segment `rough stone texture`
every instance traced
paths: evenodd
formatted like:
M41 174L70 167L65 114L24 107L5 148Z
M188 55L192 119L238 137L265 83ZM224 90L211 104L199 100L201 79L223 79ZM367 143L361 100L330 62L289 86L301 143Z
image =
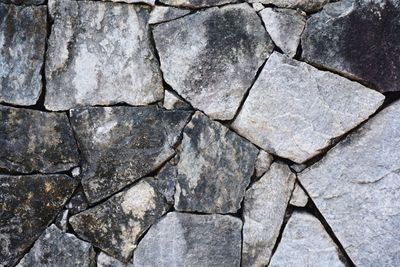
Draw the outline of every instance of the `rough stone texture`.
M302 37L303 57L306 61L331 69L367 83L382 92L400 91L400 2L396 0L376 0L372 1L358 0L344 0L326 6L323 11L314 15L308 20L306 28Z
M320 222L313 216L309 214L295 211L291 216L284 230L282 238L275 253L272 258L269 267L296 267L300 266L317 267L323 266L336 267L343 267L346 265L339 259L338 249Z
M42 88L42 78L41 71L44 60L45 47L45 43L47 32L47 10L45 6L37 7L32 6L28 7L24 6L7 5L0 3L0 102L4 102L17 105L34 105L39 98Z
M255 160L259 150L252 144L218 122L211 121L207 116L197 111L185 128L183 134L183 139L179 151L180 160L177 166L178 173L175 196L175 209L182 211L195 211L207 213L235 213L240 207L246 188L250 184L250 179L254 171Z
M400 147L400 100L383 110L359 129L337 145L320 161L300 174L299 179L356 266L400 266L400 260L399 248L400 244Z
M132 4L137 3L139 4L144 3L153 6L155 5L155 0L88 0L91 1L99 1L108 2L121 3L125 3ZM88 1L86 0L75 0L78 1ZM60 1L58 0L52 0L54 1Z
M258 12L265 8L261 3L253 3L252 6L255 10L257 12Z
M190 116L191 112L179 110L171 111L160 109L155 106L141 107L121 107L101 107L71 110L71 121L83 159L82 166L82 184L88 201L92 203L101 200L159 167L175 153L173 148Z
M256 177L261 177L270 167L272 163L273 159L272 155L263 150L260 150L259 154L257 156L255 164L255 171Z
M231 3L235 3L239 1L237 0L160 0L160 2L165 4L167 5L183 7L194 8L200 8L213 6L217 6Z
M165 23L155 26L153 32L157 49L159 53L165 80L177 93L191 103L193 107L201 110L214 119L228 120L233 118L247 89L250 87L258 69L272 51L273 45L260 20L255 11L247 4L225 6L221 8L212 8Z
M83 241L71 234L65 233L60 230L53 224L45 230L28 253L24 257L17 266L18 267L47 266L69 266L90 267L94 266L95 257L95 253L91 244Z
M133 267L133 264L129 263L127 264L120 261L110 256L103 252L100 252L97 257L97 267Z
M82 192L82 188L78 188L73 197L71 198L66 206L66 207L71 215L77 214L78 213L88 208L88 204L85 196L83 190Z
M38 175L16 176L0 175L0 266L14 266L27 250L46 228L49 223L54 219L67 200L72 194L77 184L75 180L65 175Z
M300 42L300 38L306 23L306 17L298 11L294 10L286 9L270 8L266 8L259 12L265 25L267 31L276 45L280 48L283 52L291 57L295 56Z
M47 83L45 105L49 110L63 110L88 105L107 105L119 103L127 103L133 105L145 105L162 99L163 93L160 71L149 41L148 16L149 10L133 5L99 2L88 2L60 0L51 4L50 9L54 22L48 44L46 67L46 77Z
M308 197L307 195L298 183L296 182L291 198L289 203L294 206L300 207L304 207L307 205L308 201Z
M192 11L189 10L163 6L155 6L153 10L151 11L150 16L148 23L151 24L156 24L158 23L170 21L178 18L188 14Z
M34 172L53 173L68 170L79 164L79 156L76 143L73 136L72 129L69 123L68 117L62 113L48 113L33 110L0 106L0 169L4 169L10 172L30 173Z
M250 3L258 2L264 4L272 4L278 7L294 9L301 9L307 12L314 12L320 9L327 3L328 3L328 0L249 0Z
M190 110L191 108L190 104L189 104L183 100L178 96L171 92L167 90L165 90L164 100L163 105L164 108L168 110L177 109L183 109Z
M231 267L240 266L241 236L242 223L240 219L227 215L198 215L173 212L167 214L167 215L151 228L142 240L135 251L134 258L134 266L213 266L218 267L222 266Z
M274 246L279 234L286 210L294 185L296 176L290 170L288 166L278 163L273 163L267 173L258 181L251 186L246 192L244 203L243 218L244 216L243 236L242 266L267 266Z
M45 0L0 0L0 3L10 4L21 5L37 5L44 4L45 2Z
M291 160L297 163L302 163L319 154L322 150L330 145L334 138L341 136L368 118L383 102L384 96L357 83L348 80L332 73L321 71L307 64L291 59L278 53L273 53L267 62L251 90L240 112L236 118L232 126L237 132L262 148L269 152Z
M70 223L77 234L82 238L89 241L110 255L126 263L132 255L133 250L135 249L138 238L160 217L168 210L169 206L166 202L162 194L158 193L146 180L142 180L136 185L113 196L105 202L78 214L70 218Z

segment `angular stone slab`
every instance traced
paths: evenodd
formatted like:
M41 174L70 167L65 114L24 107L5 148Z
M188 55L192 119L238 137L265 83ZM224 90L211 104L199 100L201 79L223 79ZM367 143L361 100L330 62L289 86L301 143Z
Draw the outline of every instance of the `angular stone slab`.
M37 5L44 4L45 2L45 0L0 0L0 3L10 4L21 5Z
M321 266L338 267L342 267L346 266L340 259L337 246L332 240L318 219L309 214L295 211L291 216L283 232L282 238L268 266L275 267L289 267L302 266L317 267Z
M264 8L260 13L261 16L267 31L276 45L286 54L291 57L295 56L300 42L300 38L307 20L303 14L296 10L285 9L275 8Z
M215 6L223 5L231 3L235 3L239 1L236 0L160 0L160 2L165 4L168 5L181 7L196 8L201 8Z
M296 182L291 198L289 203L294 206L300 207L304 207L307 205L308 201L308 197L307 195L298 183Z
M270 167L273 161L273 156L263 150L260 150L258 155L257 156L255 164L255 173L256 177L261 177Z
M302 163L318 154L331 144L334 139L344 134L361 123L377 110L384 100L384 96L375 91L332 73L321 71L305 63L290 59L283 55L275 52L269 59L251 90L240 112L231 126L240 134L270 153L289 159L297 163Z
M268 172L263 175L261 179L254 183L246 192L244 202L243 219L244 217L243 235L242 266L266 266L269 261L283 222L286 210L294 186L296 175L290 171L289 167L280 163L273 163Z
M160 6L155 6L153 10L151 11L150 16L148 23L151 24L155 24L168 21L173 20L186 15L190 13L192 11L185 9L181 9L172 7Z
M97 257L97 267L133 267L133 265L132 263L128 263L126 264L110 256L103 252L100 252Z
M192 109L190 105L175 94L167 90L165 90L163 105L164 108L168 110L179 109L184 109L188 110Z
M41 72L44 60L45 46L47 31L47 9L44 5L39 7L29 6L31 7L23 6L7 5L0 3L0 102L5 102L10 104L27 106L36 104L41 93L42 87L42 76Z
M152 226L140 243L134 253L134 266L211 266L236 267L240 266L241 236L242 223L240 219L227 215L199 215L184 213L170 212L156 224Z
M90 2L61 0L53 2L49 8L54 22L48 44L46 67L46 79L47 83L45 103L46 108L50 110L65 110L82 106L95 105L109 105L119 103L127 103L133 105L144 105L155 102L163 98L162 82L159 67L150 43L148 24L149 10L132 5L102 2Z
M70 197L77 186L77 182L72 178L65 175L38 175L16 176L0 175L0 240L0 266L14 266L26 251L41 234L56 216Z
M93 203L102 199L119 190L161 166L166 161L173 156L175 152L173 148L192 112L182 110L168 111L153 106L143 107L121 107L101 107L71 110L70 118L82 156L82 184L89 202Z
M272 4L278 7L294 9L301 9L307 12L313 12L317 11L323 7L327 2L328 4L328 0L249 0L250 3Z
M62 232L53 224L45 230L28 253L24 257L17 266L18 267L47 266L69 266L92 267L95 261L95 253L91 244L83 241L71 234Z
M70 222L74 230L82 239L87 240L110 255L126 263L132 255L133 250L135 249L138 238L168 210L169 206L166 202L162 194L158 193L146 180L142 180L136 185L113 196L105 202L71 217Z
M254 165L259 150L249 142L221 124L213 121L200 112L196 112L192 119L184 129L182 142L179 148L179 153L180 159L177 166L178 172L175 195L175 209L181 211L195 211L207 213L235 213L240 208L240 204L244 196L246 188L249 185L251 177L254 172Z
M18 108L14 108L0 105L0 169L4 169L10 172L30 173L34 172L51 173L68 170L79 164L79 157L78 150L67 115L63 113L50 113L33 110Z
M153 30L156 46L160 56L161 66L165 80L176 92L192 104L192 106L203 111L213 119L228 120L233 118L247 89L250 87L258 69L270 54L273 48L273 44L255 11L248 4L227 5L221 8L212 8L172 21L155 26Z
M140 3L144 3L153 6L155 5L155 0L90 0L93 1L101 1L106 2L123 3L133 4ZM48 0L51 1L60 1L58 0ZM78 1L87 1L85 0L75 0Z
M397 101L379 113L362 127L338 144L320 161L299 174L299 179L356 266L400 266L400 260L399 248L400 244L400 145L400 101Z
M372 87L382 92L400 91L400 5L398 0L365 1L361 0L345 0L329 4L322 11L314 15L308 20L306 28L302 37L303 58L312 64L319 65L367 83Z

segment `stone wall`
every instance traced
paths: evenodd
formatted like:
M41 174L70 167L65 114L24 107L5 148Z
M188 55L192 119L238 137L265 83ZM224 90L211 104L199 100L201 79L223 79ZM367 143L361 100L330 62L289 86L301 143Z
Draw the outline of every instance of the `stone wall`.
M0 0L0 266L219 266L330 266L400 266L400 99L400 0L248 0L156 0L87 1L71 0Z

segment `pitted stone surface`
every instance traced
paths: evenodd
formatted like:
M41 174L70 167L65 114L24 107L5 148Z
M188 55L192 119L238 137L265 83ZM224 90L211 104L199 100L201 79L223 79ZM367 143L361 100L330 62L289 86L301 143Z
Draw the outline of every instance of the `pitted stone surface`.
M275 6L284 8L297 9L301 9L307 12L314 12L322 8L329 0L249 0L249 2L253 3L272 4Z
M176 92L192 104L192 106L203 111L213 119L228 120L233 118L247 89L250 87L258 69L271 53L273 46L272 42L261 23L260 19L252 8L248 4L227 5L221 8L212 8L172 21L155 26L153 32L157 49L160 55L161 65L165 80Z

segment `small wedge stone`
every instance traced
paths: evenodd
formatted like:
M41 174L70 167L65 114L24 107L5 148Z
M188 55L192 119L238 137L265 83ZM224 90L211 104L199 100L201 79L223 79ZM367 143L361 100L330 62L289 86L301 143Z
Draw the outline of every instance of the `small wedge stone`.
M257 156L255 164L255 171L256 177L261 177L270 167L272 163L273 159L272 155L271 155L267 152L263 150L260 150L259 154Z
M308 197L307 195L298 183L296 182L292 195L290 200L290 204L294 206L300 207L304 207L307 205L308 201Z

